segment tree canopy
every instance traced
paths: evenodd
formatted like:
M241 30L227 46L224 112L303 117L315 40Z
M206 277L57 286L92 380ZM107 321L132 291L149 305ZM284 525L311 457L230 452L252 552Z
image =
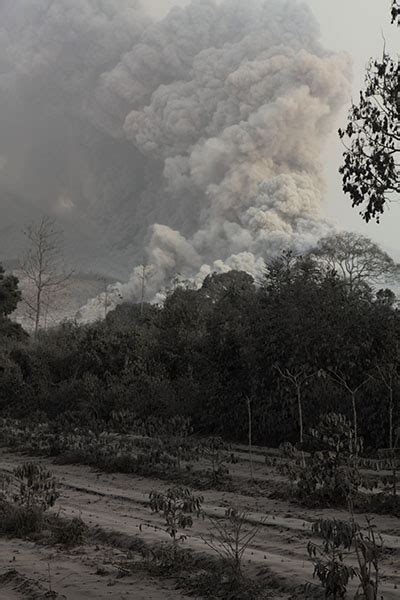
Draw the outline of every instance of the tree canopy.
M106 320L88 325L66 323L42 333L37 342L11 347L4 357L0 371L0 414L19 416L42 414L64 427L65 421L81 425L112 422L115 415L125 410L139 418L181 415L191 418L195 433L221 436L238 442L247 437L247 401L252 405L254 443L270 444L299 440L299 425L295 388L279 372L301 373L304 432L324 414L333 410L351 416L351 404L344 388L322 373L338 372L353 390L376 372L376 364L400 364L400 316L389 289L376 296L367 285L349 287L345 279L312 256L299 257L287 251L266 266L265 278L257 286L249 275L236 271L208 276L200 290L180 286L169 293L163 306L122 305L108 314ZM387 390L371 376L357 401L359 430L371 445L378 443L389 429L386 414ZM394 402L393 423L400 423L399 406ZM397 382L394 387L394 398L400 391Z
M397 280L400 275L400 268L389 255L385 252L375 243L365 236L351 232L341 232L321 239L310 253L329 269L336 272L347 283L350 288L367 284L374 284Z

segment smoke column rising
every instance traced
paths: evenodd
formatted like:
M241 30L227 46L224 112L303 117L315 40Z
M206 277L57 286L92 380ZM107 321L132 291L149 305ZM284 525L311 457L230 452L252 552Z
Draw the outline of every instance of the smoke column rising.
M21 198L31 207L56 213L75 238L74 248L87 262L125 274L128 267L145 261L153 273L146 288L150 297L176 273L201 281L209 272L240 268L256 274L264 257L274 255L286 247L305 249L330 228L321 216L321 202L324 190L319 157L323 143L334 123L335 116L349 93L350 68L347 56L330 53L320 46L318 27L308 8L295 0L225 0L218 4L211 0L194 0L185 8L174 8L160 21L151 21L135 0L18 0L5 0L0 8L0 188ZM114 286L115 298L139 299L142 270L138 265L126 283ZM101 313L102 298L92 300L82 311L85 319Z

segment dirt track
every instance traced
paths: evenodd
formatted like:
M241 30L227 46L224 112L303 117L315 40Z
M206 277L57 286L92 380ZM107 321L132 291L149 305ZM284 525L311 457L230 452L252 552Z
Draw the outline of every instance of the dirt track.
M135 600L164 600L185 598L174 586L173 582L151 578L142 574L120 578L118 567L124 557L121 551L102 544L83 546L69 552L54 547L44 547L28 542L2 539L0 543L0 573L15 568L20 576L38 583L46 590L52 589L69 600L116 598L131 598ZM312 520L324 516L348 517L345 512L329 510L313 511L294 506L288 502L208 490L203 493L205 513L211 515L223 515L226 506L231 503L250 512L249 522L266 518L265 523L246 555L249 566L267 566L282 591L275 591L274 598L288 598L307 581L312 581L312 564L308 561L306 549ZM87 524L134 539L139 536L146 541L165 540L165 534L146 527L139 531L139 525L145 523L161 524L161 520L149 512L148 495L152 489L165 489L169 485L156 480L98 473L87 467L54 465L49 461L41 461L51 469L61 484L61 496L57 504L59 510L70 517L80 515ZM375 517L375 523L384 539L385 546L388 550L382 565L382 592L385 600L394 600L400 598L400 525L398 519L390 517ZM207 535L208 524L207 519L196 521L185 543L186 547L201 553L208 552L201 536ZM0 599L35 598L18 590L12 581L0 587ZM1 456L2 469L9 470L27 458L3 452ZM245 481L247 476L247 464L242 462L233 468L235 478ZM256 466L258 476L262 473L272 478L274 472L260 462Z

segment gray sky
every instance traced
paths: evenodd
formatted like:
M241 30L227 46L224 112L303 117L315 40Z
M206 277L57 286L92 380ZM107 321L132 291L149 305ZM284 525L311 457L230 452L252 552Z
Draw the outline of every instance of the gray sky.
M371 56L379 56L382 52L384 35L389 50L395 55L400 49L400 32L390 25L389 14L390 0L333 0L306 0L320 22L324 44L335 50L345 50L351 55L354 66L354 77L353 90L354 98L357 99L359 90L363 83L366 64ZM371 223L367 225L363 222L356 209L351 208L350 201L342 194L340 177L337 172L341 157L342 147L334 134L326 149L327 163L326 167L328 188L327 199L327 213L331 216L344 228L359 231L373 238L400 260L400 240L399 236L400 214L400 205L392 204L386 211L379 225ZM342 123L346 123L346 111L343 112Z
M349 105L347 56L353 59L355 76L352 95L357 98L369 57L381 55L384 34L391 52L397 52L399 31L390 24L390 0L302 0L312 8L321 27L322 46L347 55L330 56L317 49L317 33L302 4L287 12L292 0L279 0L270 14L251 0L239 0L220 9L199 0L172 25L162 19L172 6L188 4L190 0L141 0L144 7L161 22L150 29L146 46L136 43L149 21L133 0L94 1L59 0L43 13L48 0L0 0L0 255L12 260L21 250L21 227L41 212L54 214L64 230L71 259L79 263L79 268L103 271L125 280L146 251L160 274L186 269L190 276L204 268L231 267L256 272L258 257L290 244L302 251L331 229L320 215L320 170L321 140L327 144L323 152L326 179L325 214L342 229L360 231L376 240L400 260L400 244L396 237L400 214L400 204L385 213L381 225L365 224L342 192L338 170L343 150L336 129L346 124ZM290 34L282 43L297 54L292 66L281 61L274 77L266 76L265 65L250 58L275 43L275 34L288 26ZM298 83L309 75L311 88L318 83L311 103ZM225 94L230 64L235 70L236 95ZM345 106L326 141L332 116L348 94ZM280 94L289 100L270 112L267 104ZM317 61L311 69L299 48L309 49ZM327 106L326 121L318 112L320 106ZM255 35L240 37L241 29ZM163 268L156 263L162 256Z
M323 43L327 47L337 51L347 51L352 58L354 67L353 93L355 100L363 83L366 65L370 57L379 55L382 51L384 34L389 50L394 54L400 49L400 32L391 26L389 15L390 0L304 0L312 9L320 24ZM349 199L342 194L340 176L338 172L343 148L335 132L328 141L326 151L326 174L327 186L326 213L338 223L341 228L358 231L376 240L400 260L400 239L398 234L400 223L400 205L392 204L386 211L379 225L373 223L365 224L356 209L352 208ZM145 0L146 4L153 15L165 14L172 6L188 4L188 0ZM338 127L346 124L347 110L345 108L338 122Z

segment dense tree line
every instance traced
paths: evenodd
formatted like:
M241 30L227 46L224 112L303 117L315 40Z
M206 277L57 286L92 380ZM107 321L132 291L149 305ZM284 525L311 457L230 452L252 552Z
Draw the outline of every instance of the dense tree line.
M121 304L103 321L88 325L65 323L52 330L42 331L37 341L27 340L20 328L6 318L19 299L16 279L0 274L0 323L1 327L0 410L2 415L34 418L37 414L61 423L93 426L95 422L109 422L116 413L127 410L142 418L153 415L169 417L178 414L191 417L197 434L219 434L230 440L245 441L247 433L247 401L252 400L254 443L274 446L285 440L298 441L299 424L295 389L282 373L302 374L303 419L307 431L323 414L333 411L352 417L350 390L359 389L356 398L359 429L369 447L389 446L389 393L379 375L378 367L392 369L393 425L399 424L397 365L399 361L400 315L390 291L375 293L363 281L352 285L314 257L297 257L287 252L267 267L263 280L255 283L251 276L239 271L208 276L199 290L181 285L169 294L163 306Z

